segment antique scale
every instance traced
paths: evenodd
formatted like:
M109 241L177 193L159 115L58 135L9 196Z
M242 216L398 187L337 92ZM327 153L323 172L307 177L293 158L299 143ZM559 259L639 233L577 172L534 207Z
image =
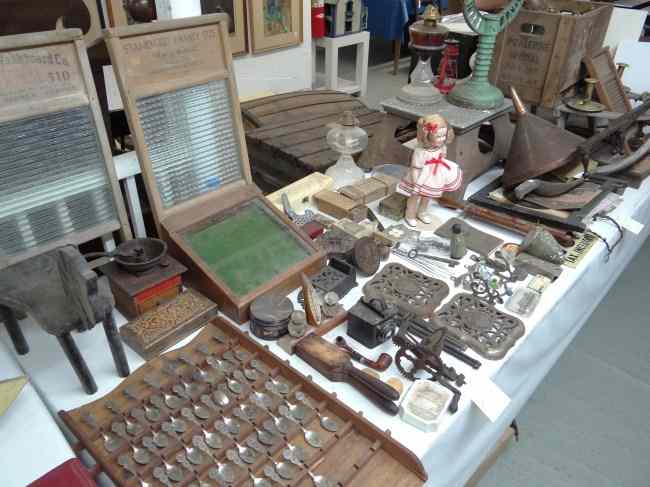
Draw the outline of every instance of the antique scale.
M475 65L471 77L466 81L457 83L454 88L448 96L448 101L459 106L483 110L496 109L504 103L504 95L500 90L489 82L488 78L497 36L517 14L524 0L513 0L501 12L494 14L481 12L476 5L476 0L465 0L463 10L464 18L471 29L479 35Z
M301 273L313 274L321 267L324 255L286 216L267 200L252 182L228 39L228 16L223 13L193 18L113 28L107 31L106 39L132 133L160 238L167 242L170 254L188 268L187 282L217 303L222 311L236 321L246 322L250 303L262 294L272 291L288 292L299 286Z

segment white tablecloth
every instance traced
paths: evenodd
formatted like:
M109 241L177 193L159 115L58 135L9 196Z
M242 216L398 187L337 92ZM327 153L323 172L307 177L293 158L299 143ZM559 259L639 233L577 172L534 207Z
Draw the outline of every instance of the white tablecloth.
M74 453L62 433L53 420L50 412L41 400L31 383L27 383L15 401L0 418L0 486L5 487L23 487L65 461L74 457ZM0 381L26 374L21 369L13 354L4 344L0 342Z
M537 310L530 318L525 319L526 333L502 361L481 360L483 364L478 373L447 355L445 360L471 380L477 373L489 375L513 400L495 424L490 422L463 394L457 414L447 415L437 433L423 433L395 417L388 417L347 384L329 382L296 356L289 357L274 343L269 343L271 350L283 358L288 358L292 366L304 373L312 375L314 380L327 390L336 392L343 401L360 411L382 430L389 429L394 437L414 452L422 461L429 474L429 486L460 486L466 482L577 333L647 237L650 220L650 181L646 181L639 190L627 189L622 205L613 213L614 218L631 217L646 225L639 236L628 232L609 260L605 261L605 246L600 242L587 254L576 270L566 269L562 275L543 295ZM23 368L35 383L52 413L65 409L72 409L111 391L119 382L101 326L74 336L100 389L93 397L85 395L55 339L33 325L23 324L23 330L32 349L29 355L18 358ZM516 242L521 240L520 236L470 220L471 224L506 240ZM617 231L608 223L597 223L595 229L612 243ZM343 301L346 308L356 303L366 279L359 279L359 286L349 293ZM359 346L359 350L373 356L383 351L394 352L392 344L385 344L371 351ZM143 364L143 360L127 347L127 354L132 370ZM497 173L491 172L470 186L470 191L484 186ZM443 221L453 215L452 211L440 208L435 211ZM328 334L329 339L345 334L345 324ZM393 366L381 376L385 378L399 375ZM3 341L10 343L4 328L1 333Z

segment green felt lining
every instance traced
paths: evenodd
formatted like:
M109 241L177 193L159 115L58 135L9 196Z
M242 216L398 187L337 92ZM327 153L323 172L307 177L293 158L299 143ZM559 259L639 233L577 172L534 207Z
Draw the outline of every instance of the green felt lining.
M232 293L238 297L243 297L300 262L311 254L310 249L287 229L275 216L264 210L262 202L254 201L221 221L210 224L195 232L188 233L184 237L193 250L213 272L215 276L226 284Z

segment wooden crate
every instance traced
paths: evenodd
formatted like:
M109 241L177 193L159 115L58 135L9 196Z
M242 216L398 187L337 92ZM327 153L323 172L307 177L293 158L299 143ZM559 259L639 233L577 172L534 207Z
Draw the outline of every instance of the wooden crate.
M611 5L593 2L570 0L552 0L548 3L556 9L557 13L533 11L522 8L517 16L497 38L495 54L490 73L490 80L504 92L508 93L510 86L514 86L523 101L550 108L559 102L561 94L572 87L581 77L581 63L584 57L598 51L602 46L611 15L612 9ZM580 15L567 15L559 12L566 11L582 12Z

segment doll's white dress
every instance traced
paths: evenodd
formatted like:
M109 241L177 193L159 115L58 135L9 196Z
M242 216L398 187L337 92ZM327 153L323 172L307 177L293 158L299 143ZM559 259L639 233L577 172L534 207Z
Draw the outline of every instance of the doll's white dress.
M418 146L414 151L411 161L411 168L417 168L422 169L414 182L410 169L401 181L399 186L400 190L408 195L417 195L432 198L440 198L444 192L452 192L460 188L463 178L461 169L456 163L443 157L441 149L426 149Z

